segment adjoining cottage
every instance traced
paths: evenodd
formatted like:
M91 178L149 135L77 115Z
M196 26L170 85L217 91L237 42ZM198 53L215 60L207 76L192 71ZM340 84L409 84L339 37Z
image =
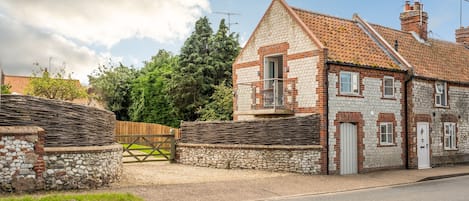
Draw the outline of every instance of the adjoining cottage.
M291 7L283 0L273 0L271 4L233 65L234 109L234 120L242 120L320 114L320 137L322 174L351 174L382 169L401 168L427 168L435 166L469 162L469 27L456 30L456 43L429 38L427 34L428 15L423 9L423 3L406 1L404 10L400 15L402 31L368 23L357 15L348 20Z

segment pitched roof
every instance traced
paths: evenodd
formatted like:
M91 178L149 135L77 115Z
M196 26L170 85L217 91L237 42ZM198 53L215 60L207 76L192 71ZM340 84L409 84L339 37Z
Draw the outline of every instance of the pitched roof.
M397 41L398 43L398 52L414 67L414 75L443 80L458 82L465 82L469 83L469 49L465 48L464 45L430 38L424 43L420 42L410 33L397 30L377 25L371 25L388 43L393 44Z
M297 8L292 8L299 17L312 32L316 36L317 36L322 44L328 48L328 61L334 61L362 65L392 69L401 69L384 51L367 33L362 30L357 23L353 21L316 13Z

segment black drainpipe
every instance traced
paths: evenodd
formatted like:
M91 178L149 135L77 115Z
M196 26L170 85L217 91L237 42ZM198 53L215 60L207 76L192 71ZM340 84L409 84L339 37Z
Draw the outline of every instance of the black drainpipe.
M405 144L406 142L405 148L406 146L405 155L405 168L408 169L409 169L409 161L408 163L409 157L409 140L408 138L409 134L408 113L408 83L412 80L413 76L410 72L410 75L406 76L405 82L404 85L404 101L405 127Z

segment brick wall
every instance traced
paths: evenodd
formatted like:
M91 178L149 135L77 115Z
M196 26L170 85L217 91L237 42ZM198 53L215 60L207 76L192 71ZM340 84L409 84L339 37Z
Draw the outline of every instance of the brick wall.
M319 145L319 115L308 115L295 117L268 119L263 119L244 121L210 122L183 122L181 126L182 137L180 141L183 143L206 144L234 144L257 145Z
M419 79L414 79L411 83L412 96L410 98L412 105L409 109L409 167L416 168L418 164L417 148L416 143L416 130L417 122L430 122L430 136L431 166L449 165L460 163L469 163L469 86L465 86L448 83L448 97L449 107L435 107L435 81ZM457 127L457 150L444 150L444 141L443 122L455 122Z
M404 74L400 73L335 65L331 65L328 78L329 82L329 100L328 104L329 112L329 169L332 173L336 173L340 172L340 145L340 130L340 123L356 123L358 131L358 149L359 156L357 156L359 172L388 168L404 167L405 163L405 140L404 97ZM357 96L344 96L339 94L339 76L340 71L357 72L360 74L360 94ZM395 135L394 137L394 146L379 146L379 128L378 124L381 116L382 121L384 116L393 116L392 121ZM382 93L382 80L385 75L395 77L395 98L391 99L384 99Z

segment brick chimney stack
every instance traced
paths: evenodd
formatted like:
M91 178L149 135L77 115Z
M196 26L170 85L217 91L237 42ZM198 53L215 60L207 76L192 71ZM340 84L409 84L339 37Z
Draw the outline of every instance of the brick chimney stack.
M456 30L456 42L459 43L467 45L469 45L469 26L467 27L462 27Z
M406 1L405 4L404 11L400 14L401 26L401 30L403 31L410 32L414 32L419 35L421 39L427 40L428 38L427 26L428 24L428 15L423 9L423 5L419 1L415 1L413 5L410 4L410 1Z

